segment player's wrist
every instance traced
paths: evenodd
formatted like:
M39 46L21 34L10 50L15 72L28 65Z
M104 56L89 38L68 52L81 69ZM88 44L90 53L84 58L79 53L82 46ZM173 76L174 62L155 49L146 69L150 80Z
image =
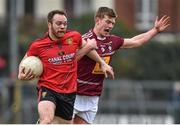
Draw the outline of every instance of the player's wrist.
M156 27L153 28L156 33L160 33L161 31L160 32L159 27L154 26Z
M102 59L100 61L100 65L102 66L106 65L105 61Z

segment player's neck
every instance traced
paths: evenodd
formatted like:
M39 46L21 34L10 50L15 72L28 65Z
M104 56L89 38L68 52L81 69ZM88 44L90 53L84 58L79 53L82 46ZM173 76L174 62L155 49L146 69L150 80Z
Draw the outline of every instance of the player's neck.
M96 35L98 38L103 38L105 37L101 35L99 31L95 26L93 29L93 31Z
M49 38L54 41L57 41L58 39L54 34L49 32Z

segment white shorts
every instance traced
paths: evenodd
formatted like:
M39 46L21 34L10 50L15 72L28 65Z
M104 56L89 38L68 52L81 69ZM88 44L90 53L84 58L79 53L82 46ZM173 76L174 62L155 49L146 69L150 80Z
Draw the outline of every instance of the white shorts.
M98 108L98 106L99 96L88 96L76 95L76 97L74 107L74 115L76 115L83 119L88 123L92 124L95 118Z

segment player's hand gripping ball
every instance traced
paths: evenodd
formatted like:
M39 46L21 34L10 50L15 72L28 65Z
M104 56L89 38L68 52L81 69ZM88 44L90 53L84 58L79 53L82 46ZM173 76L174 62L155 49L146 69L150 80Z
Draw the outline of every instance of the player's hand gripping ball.
M43 70L43 65L41 61L38 57L34 56L30 56L26 58L21 62L21 66L25 67L24 73L25 72L27 72L29 68L30 69L31 69L33 73L36 77L36 78L40 76L42 74Z

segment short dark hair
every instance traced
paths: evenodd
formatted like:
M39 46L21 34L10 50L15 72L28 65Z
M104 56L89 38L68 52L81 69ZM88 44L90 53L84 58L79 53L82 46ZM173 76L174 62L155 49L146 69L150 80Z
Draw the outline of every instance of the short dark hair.
M105 14L106 15L112 18L117 18L117 15L113 9L106 7L100 7L96 13L95 18L97 17L102 18L104 18Z
M63 10L52 10L54 11L50 11L47 16L47 21L51 23L52 23L52 20L55 14L58 14L63 15L67 17L67 13Z

